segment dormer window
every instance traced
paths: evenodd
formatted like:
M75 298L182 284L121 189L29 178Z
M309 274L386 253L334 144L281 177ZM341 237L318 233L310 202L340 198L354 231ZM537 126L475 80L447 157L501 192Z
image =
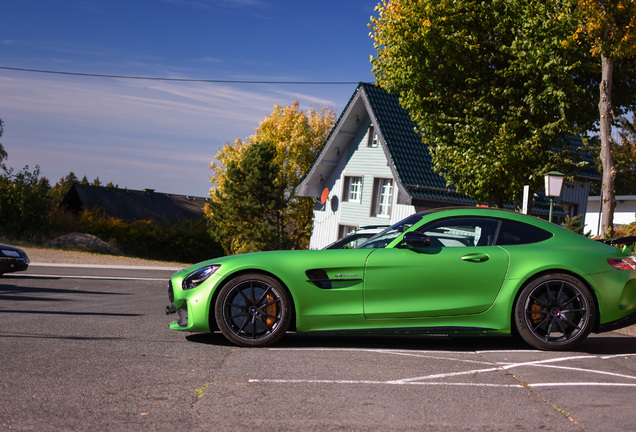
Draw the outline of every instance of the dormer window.
M368 130L367 139L367 147L372 147L374 148L378 146L379 138L378 140L378 135L375 133L373 125L370 125Z

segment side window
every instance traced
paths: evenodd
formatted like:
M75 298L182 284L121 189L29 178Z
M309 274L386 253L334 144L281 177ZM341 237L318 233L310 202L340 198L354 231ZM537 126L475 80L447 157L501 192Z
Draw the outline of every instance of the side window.
M357 226L343 225L339 225L338 232L338 239L341 239L353 233L357 230Z
M348 202L361 202L362 188L362 177L358 176L345 176L344 180L343 201Z
M391 213L392 193L392 179L384 178L374 178L373 194L373 198L371 212L371 217L390 217Z
M516 245L536 243L549 239L552 235L551 233L523 223L506 220L503 220L499 235L496 244L501 246L508 245Z
M434 222L419 229L419 231L423 233L431 239L431 247L459 247L482 246L490 246L494 245L495 240L500 221L495 219L487 218L463 217L459 218L450 218Z

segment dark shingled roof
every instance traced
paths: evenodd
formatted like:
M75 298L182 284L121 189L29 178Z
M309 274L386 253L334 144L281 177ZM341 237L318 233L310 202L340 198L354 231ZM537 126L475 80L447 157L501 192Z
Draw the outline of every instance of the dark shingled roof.
M383 137L388 155L394 166L397 177L410 196L416 198L437 201L451 201L456 203L473 205L477 202L462 194L456 193L454 186L447 187L446 180L433 170L433 166L428 147L422 140L415 130L416 124L411 120L407 111L401 107L398 95L388 93L380 87L367 83L359 84L365 91L371 108L375 116L377 126Z
M128 221L140 220L171 221L196 220L204 216L204 208L207 201L205 198L158 193L151 189L135 190L86 185L74 184L63 200L60 206L67 209L78 213L85 209L89 210L102 209L107 216L119 218Z

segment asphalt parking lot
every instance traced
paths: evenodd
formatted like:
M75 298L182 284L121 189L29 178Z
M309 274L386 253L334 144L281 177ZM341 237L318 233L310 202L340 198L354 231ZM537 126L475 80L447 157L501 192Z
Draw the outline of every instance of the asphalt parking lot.
M3 371L0 386L0 430L75 430L256 430L499 430L620 431L633 430L636 417L633 401L636 397L636 338L616 333L594 335L576 352L544 352L531 349L512 337L382 336L313 336L290 334L274 347L257 349L238 348L228 344L220 335L191 334L169 331L168 324L173 318L162 314L167 303L166 282L173 269L130 267L52 267L34 265L26 272L0 278L0 355Z

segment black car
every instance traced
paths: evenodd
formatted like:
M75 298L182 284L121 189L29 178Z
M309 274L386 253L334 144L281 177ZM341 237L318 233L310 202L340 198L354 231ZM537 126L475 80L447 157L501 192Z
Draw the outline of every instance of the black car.
M26 253L22 249L8 245L0 244L0 275L6 273L27 270L30 261Z

